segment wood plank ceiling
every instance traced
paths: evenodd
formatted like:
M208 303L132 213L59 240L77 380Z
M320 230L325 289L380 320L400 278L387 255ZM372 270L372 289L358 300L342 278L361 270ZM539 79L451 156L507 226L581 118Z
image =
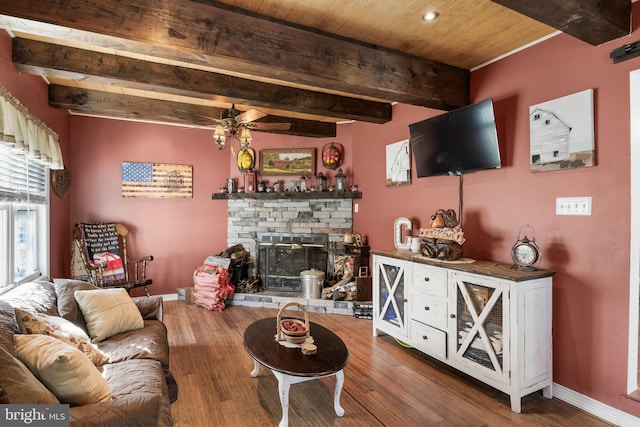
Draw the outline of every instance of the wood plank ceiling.
M187 126L211 127L224 109L234 104L240 110L255 108L269 114L263 121L292 123L290 129L281 133L320 137L335 136L336 123L350 119L382 124L391 120L391 102L400 102L447 110L469 104L469 70L560 30L595 46L630 33L631 0L596 2L589 0L398 0L390 1L368 0L217 0L157 0L1 0L0 5L0 25L13 35L13 62L20 71L43 76L50 83L49 104L79 114L169 123ZM439 17L430 23L420 17L427 11L438 11Z

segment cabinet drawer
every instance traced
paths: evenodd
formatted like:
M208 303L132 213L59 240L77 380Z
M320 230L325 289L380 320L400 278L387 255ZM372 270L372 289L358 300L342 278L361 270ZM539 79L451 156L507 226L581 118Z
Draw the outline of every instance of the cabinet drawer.
M413 346L421 351L442 359L446 359L446 333L442 331L421 323L411 319L410 324L410 340Z
M413 272L412 288L415 290L433 295L445 297L447 296L447 272L443 269L419 265L414 265Z
M419 294L411 294L409 298L409 308L410 318L440 329L446 329L448 320L447 317L448 312L447 307L448 305L445 299Z

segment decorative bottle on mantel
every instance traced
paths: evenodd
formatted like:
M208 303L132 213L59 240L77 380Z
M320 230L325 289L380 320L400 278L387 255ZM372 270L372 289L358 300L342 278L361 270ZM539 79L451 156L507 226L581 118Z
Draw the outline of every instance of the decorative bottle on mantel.
M301 176L299 185L300 191L301 192L305 192L307 191L306 178L305 176Z
M234 193L236 190L236 186L235 179L233 178L228 178L227 183L227 189L228 193Z

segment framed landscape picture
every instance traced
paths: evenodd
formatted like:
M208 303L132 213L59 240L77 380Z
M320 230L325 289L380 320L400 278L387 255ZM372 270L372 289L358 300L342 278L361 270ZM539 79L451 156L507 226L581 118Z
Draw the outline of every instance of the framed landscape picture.
M315 148L305 148L303 149L264 149L259 151L259 165L260 175L265 176L281 176L285 175L304 176L315 176Z

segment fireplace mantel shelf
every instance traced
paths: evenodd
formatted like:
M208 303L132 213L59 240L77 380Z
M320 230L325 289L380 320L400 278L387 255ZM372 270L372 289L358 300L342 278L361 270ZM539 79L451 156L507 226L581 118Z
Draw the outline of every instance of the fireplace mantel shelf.
M362 199L362 192L303 192L287 191L277 193L273 192L249 193L212 193L212 200L246 199L307 199Z

